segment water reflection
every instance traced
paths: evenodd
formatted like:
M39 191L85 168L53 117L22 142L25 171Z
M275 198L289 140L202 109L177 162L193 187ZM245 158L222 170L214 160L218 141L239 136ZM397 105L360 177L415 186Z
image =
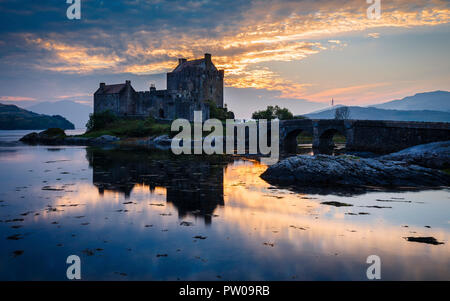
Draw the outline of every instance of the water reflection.
M116 150L87 149L87 158L93 170L93 184L98 188L99 194L103 195L105 190L123 193L126 199L129 199L132 191L136 186L148 186L149 191L153 193L156 187L164 187L166 191L166 201L173 204L177 208L179 217L183 218L188 214L203 217L206 225L211 223L213 213L217 206L224 206L223 191L223 180L226 163L222 162L215 163L196 159L181 159L174 156L168 156L163 154L158 158L144 151L135 151L131 152Z
M329 147L315 148L314 149L312 144L298 144L295 153L283 153L282 156L287 157L287 156L298 155L316 155L320 154L331 155L341 155L345 153L345 147L346 147L345 143L334 143Z
M77 147L62 147L57 151L49 151L47 147L28 147L0 148L0 179L2 186L0 193L0 280L65 280L66 256L76 254L82 258L84 280L365 280L367 255L377 254L382 258L382 279L387 280L450 280L450 227L449 204L450 194L448 190L397 192L365 192L356 196L330 194L304 193L270 185L258 176L268 167L251 160L225 161L193 157L189 158L145 151L88 149ZM445 244L436 246L406 241L407 236L432 236ZM333 207L323 202L340 202L353 205L349 207Z

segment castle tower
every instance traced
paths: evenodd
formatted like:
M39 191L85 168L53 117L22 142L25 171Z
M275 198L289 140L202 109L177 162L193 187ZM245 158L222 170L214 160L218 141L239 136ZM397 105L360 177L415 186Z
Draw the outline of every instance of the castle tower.
M189 61L184 58L180 58L177 67L171 72L167 74L167 89L171 92L177 93L180 96L195 102L204 102L210 100L214 102L219 107L223 107L223 87L224 71L216 68L212 61L211 54L206 53L202 59L191 60Z

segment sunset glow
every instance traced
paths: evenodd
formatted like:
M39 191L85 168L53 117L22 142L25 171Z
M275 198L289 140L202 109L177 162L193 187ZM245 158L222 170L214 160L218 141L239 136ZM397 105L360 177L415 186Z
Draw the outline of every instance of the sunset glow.
M446 0L382 1L382 12L380 20L372 20L367 17L367 3L358 0L338 1L252 1L244 5L230 3L227 14L220 14L221 5L206 2L184 1L167 5L158 1L145 1L129 3L125 6L118 5L120 12L104 4L97 6L86 3L84 7L84 18L77 23L64 22L64 26L58 28L49 21L43 29L34 31L29 28L17 29L2 36L0 63L9 68L17 68L35 72L48 72L78 79L95 74L148 76L150 83L153 75L162 74L175 68L179 57L191 59L202 57L205 52L212 53L214 62L217 67L225 70L225 88L252 89L276 93L278 99L295 99L327 104L334 97L339 104L362 105L381 102L397 97L403 97L419 92L448 88L450 76L447 72L434 81L425 76L422 64L432 65L442 52L438 47L429 45L426 52L410 54L413 58L409 64L417 64L415 74L409 73L409 79L405 79L398 69L385 64L383 71L377 69L376 78L369 70L354 72L343 70L344 75L333 79L326 75L331 71L338 72L338 66L328 65L324 62L337 57L355 61L348 69L361 68L356 61L364 60L367 55L363 50L369 45L377 47L396 47L403 51L412 50L404 41L396 45L386 44L397 35L406 41L413 41L415 32L449 32L450 5ZM182 11L182 25L164 14L148 18L144 17L141 12L155 13L156 10L169 14ZM5 47L12 42L20 49L34 52L36 56L26 57L19 53L9 53ZM380 53L380 57L366 57L371 61L391 59L401 56L401 52ZM109 11L115 17L114 24L98 15L98 11ZM423 37L417 38L417 44L427 46ZM312 76L311 72L315 74L321 72L324 77ZM20 99L29 95L14 95ZM0 6L7 6L7 1L3 1ZM84 88L85 93L93 89Z

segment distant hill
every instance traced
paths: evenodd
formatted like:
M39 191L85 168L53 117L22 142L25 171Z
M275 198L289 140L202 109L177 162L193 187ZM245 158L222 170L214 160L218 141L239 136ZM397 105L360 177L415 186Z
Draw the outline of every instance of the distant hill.
M6 105L0 104L0 130L36 130L52 128L71 129L75 129L74 125L63 117L58 115L54 116L43 115L22 109L14 105Z
M350 119L367 120L382 120L405 121L441 122L450 122L450 112L435 111L427 110L414 111L392 110L380 109L372 107L364 107L353 106L349 107L350 112ZM307 114L303 116L313 119L334 119L336 107L324 111Z
M433 92L421 93L398 100L396 100L373 106L373 107L382 109L403 110L422 110L441 111L450 112L450 92L444 91L435 91Z
M82 104L77 103L72 101L64 100L65 101L51 102L43 102L39 103L26 107L26 109L40 114L57 115L63 116L76 125L74 126L80 129L85 127L86 124L89 119L89 114L91 114L93 110L90 106Z

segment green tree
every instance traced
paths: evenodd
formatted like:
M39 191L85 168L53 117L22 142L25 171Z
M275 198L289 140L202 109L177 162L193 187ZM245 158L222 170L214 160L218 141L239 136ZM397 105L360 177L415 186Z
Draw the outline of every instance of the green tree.
M294 119L294 117L292 113L286 108L280 108L277 104L274 108L274 106L268 106L266 110L257 111L252 114L252 119L265 119L270 120L274 119L285 120L289 120Z
M335 110L335 119L338 120L345 120L350 119L351 116L350 111L348 107L340 107Z
M108 125L118 120L117 116L112 113L110 110L94 114L90 114L90 118L86 125L87 131L88 132L95 130L105 129Z
M225 107L224 108L218 107L214 101L209 100L205 102L209 103L208 104L210 109L210 118L212 119L214 118L219 120L224 121L227 119L234 119L235 117L234 113L231 110L230 112L225 104Z

